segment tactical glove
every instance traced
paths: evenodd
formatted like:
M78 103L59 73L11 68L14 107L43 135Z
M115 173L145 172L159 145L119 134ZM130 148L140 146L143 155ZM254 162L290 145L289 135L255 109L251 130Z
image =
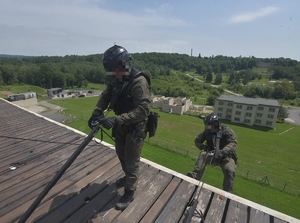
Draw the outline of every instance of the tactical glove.
M222 151L221 149L217 155L218 162L219 161L221 161L229 155L229 153L226 149L222 149Z
M204 144L200 144L200 149L206 151L206 152L210 151L210 147L209 146Z
M103 116L99 116L99 115L92 114L92 115L88 121L88 126L92 129L99 123L100 123L103 118Z
M101 121L101 125L108 130L111 128L112 128L118 125L119 124L119 120L120 118L116 116L112 117L105 118Z
M209 152L210 151L210 147L208 145L204 145L203 149L204 147L204 151Z
M227 157L229 155L229 151L225 149L222 149L221 151L224 157Z

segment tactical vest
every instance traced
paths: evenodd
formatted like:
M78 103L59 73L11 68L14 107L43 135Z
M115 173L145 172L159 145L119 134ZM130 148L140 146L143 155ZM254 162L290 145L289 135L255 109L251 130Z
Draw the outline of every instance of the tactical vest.
M118 83L118 82L111 86L112 88L112 95L110 103L109 109L112 109L115 113L116 115L120 115L124 113L127 113L135 108L134 105L130 90L128 87L132 84L133 80L142 75L143 76L145 77L150 87L152 85L151 84L149 76L138 70L134 68L132 68L129 80L125 82Z
M207 144L209 147L210 148L215 148L216 144L217 143L212 141L217 139L216 134L206 133L205 137L206 137ZM222 141L222 136L225 132L227 127L223 126L221 126L221 128L217 134L220 134L220 140L219 145L218 145L220 149L224 148L226 145L224 141L224 138Z
M223 126L222 125L220 131L216 134L206 133L206 138L207 144L209 147L210 148L216 148L218 146L220 150L224 148L227 144L225 143L227 143L224 138L225 137L222 137L226 132L228 128L229 127ZM236 152L233 152L229 151L229 156L234 159L235 163L237 163L237 156ZM219 137L219 140L216 139ZM215 143L214 141L215 139Z

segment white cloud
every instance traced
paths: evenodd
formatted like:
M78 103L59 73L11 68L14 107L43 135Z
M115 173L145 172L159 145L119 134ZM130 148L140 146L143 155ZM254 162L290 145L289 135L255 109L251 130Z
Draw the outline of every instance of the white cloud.
M172 5L165 3L161 5L156 8L152 9L153 8L146 8L145 11L146 13L154 15L161 14L163 14L167 12L172 11L174 7Z
M25 54L30 49L30 55L49 54L80 54L100 52L104 50L103 47L117 42L118 44L140 42L132 45L132 50L139 50L146 51L150 50L165 51L171 51L184 44L182 35L174 35L178 27L184 27L189 26L184 21L175 17L167 15L161 12L172 10L172 6L164 4L158 7L159 14L141 13L108 10L101 5L104 1L90 0L86 1L82 0L77 0L73 2L67 1L38 1L34 0L26 4L19 0L17 4L13 4L8 1L0 3L0 39L0 48L5 52L18 52ZM138 44L139 48L135 48Z
M240 23L249 22L257 19L263 17L267 16L274 13L278 11L280 9L277 7L270 6L262 8L261 8L256 11L252 12L250 12L238 15L232 16L229 21L231 23Z
M189 42L184 40L169 39L169 40L162 39L162 40L156 39L158 40L144 41L131 40L127 41L128 45L132 46L130 50L132 52L170 52L168 53L176 52L177 54L177 49L183 47L187 49L188 52L189 46Z

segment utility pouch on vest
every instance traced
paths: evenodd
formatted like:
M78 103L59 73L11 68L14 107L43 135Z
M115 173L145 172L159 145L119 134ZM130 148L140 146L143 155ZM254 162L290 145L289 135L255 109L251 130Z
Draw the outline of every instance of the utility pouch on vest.
M159 117L158 113L150 111L150 114L148 116L148 121L147 126L148 128L149 138L154 136L155 135L158 123L158 117Z

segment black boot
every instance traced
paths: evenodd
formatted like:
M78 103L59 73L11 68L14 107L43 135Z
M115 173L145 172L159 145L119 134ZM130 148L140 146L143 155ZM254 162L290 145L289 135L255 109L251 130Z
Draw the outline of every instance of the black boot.
M197 179L196 174L195 172L188 172L187 175L188 176L194 179Z
M119 188L124 187L126 184L126 176L125 176L121 178L119 178L116 182L116 187Z
M123 196L120 199L116 205L115 209L118 210L123 210L127 208L134 198L134 192L136 191L131 190L127 190L125 187L125 192Z

